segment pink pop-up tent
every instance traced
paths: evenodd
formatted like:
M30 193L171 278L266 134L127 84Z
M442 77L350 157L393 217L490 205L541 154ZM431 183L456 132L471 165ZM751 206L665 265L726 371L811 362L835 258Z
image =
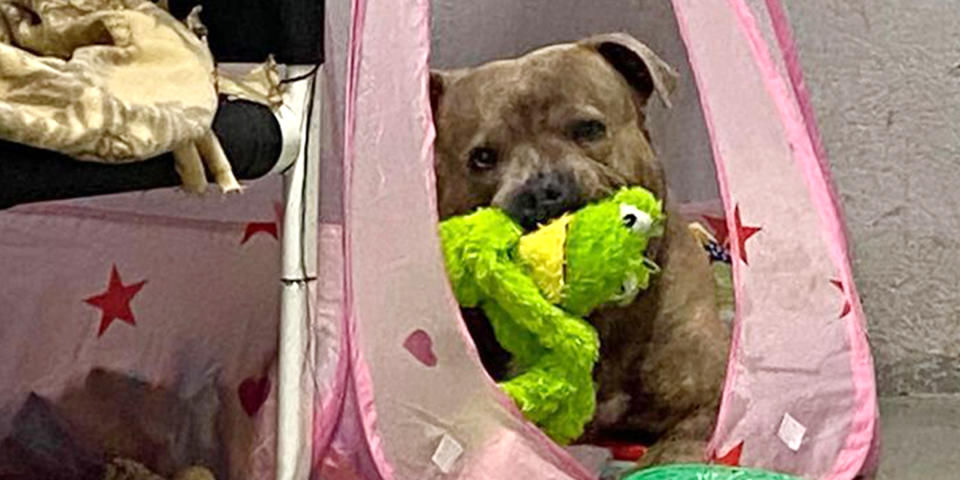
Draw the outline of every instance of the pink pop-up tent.
M322 216L318 328L318 392L313 429L313 476L324 479L527 478L591 478L592 474L523 419L482 370L445 281L437 238L432 156L433 134L427 88L430 43L428 1L378 2L355 0L348 10L328 9L326 148L330 149L322 184L323 198L343 199ZM721 411L707 456L730 458L735 451L741 464L794 473L806 478L847 479L872 471L878 429L872 363L864 332L865 322L852 277L843 224L780 2L673 0L673 14L695 82L700 119L707 133L724 217L732 251L736 309L732 347ZM640 8L630 1L622 9Z
M308 149L289 147L296 161L282 184L277 176L253 184L241 200L188 199L163 191L22 206L0 214L0 263L4 268L0 319L0 434L5 434L29 391L53 398L79 385L92 367L108 368L175 392L190 402L210 384L218 384L226 477L267 479L590 479L596 474L525 421L482 369L446 282L436 233L431 118L427 88L430 37L429 0L354 1L327 4L325 62L318 88L323 120ZM548 0L538 12L533 2L504 2L514 23L479 22L450 8L455 3L476 17L483 2L436 2L437 27L452 36L482 33L515 49L644 24L686 78L670 114L652 115L655 146L671 160L671 187L687 212L725 219L714 223L715 233L729 232L737 306L727 380L716 430L705 455L816 479L851 479L874 468L878 430L873 374L863 314L851 272L843 224L784 14L777 0L675 0L668 2L599 1L578 20L574 0ZM480 46L441 37L434 51L448 61L464 60ZM535 38L549 23L567 38ZM518 30L522 24L526 40L498 34L493 27ZM613 24L598 14L612 10Z

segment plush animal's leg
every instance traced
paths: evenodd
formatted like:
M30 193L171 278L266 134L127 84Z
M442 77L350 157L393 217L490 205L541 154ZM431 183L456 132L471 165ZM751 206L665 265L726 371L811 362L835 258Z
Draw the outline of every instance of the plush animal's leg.
M527 330L511 329L512 319L508 313L495 302L485 302L482 306L482 310L486 316L484 320L489 322L495 336L495 340L509 355L504 374L501 379L509 378L529 369L546 351L540 344L535 334Z
M503 389L514 399L525 416L540 427L545 433L558 443L566 444L580 436L585 425L593 415L595 403L595 392L590 371L579 367L578 362L563 354L551 352L540 358L533 367L520 375L502 384Z
M544 422L552 430L559 432L562 444L568 444L582 435L587 424L595 411L596 393L591 374L587 372L581 372L581 374L573 376L576 386L570 396L559 407L556 413Z
M566 397L571 396L572 388L558 376L547 370L539 368L534 368L516 377L502 383L501 386L504 390L517 404L520 409L528 419L542 427L545 420L558 411L560 405Z
M599 340L596 330L582 318L574 317L545 299L532 279L517 265L503 258L496 249L485 249L472 256L477 285L487 298L496 299L496 309L485 304L484 309L490 319L498 341L513 354L523 373L503 384L504 388L517 403L526 416L539 426L558 443L567 443L579 436L594 412L596 394L592 379L592 371L599 352Z
M212 131L208 131L197 143L197 147L205 164L213 176L215 181L224 193L239 192L243 189L233 174L231 166L216 136Z
M509 351L514 352L511 368L519 374L500 385L516 403L527 418L537 425L550 437L561 444L567 443L581 435L594 410L596 394L592 377L592 362L566 349L549 350L543 347L533 332L509 327L514 324L512 318L498 303L490 302L482 305L495 331L501 332L496 339ZM566 321L575 322L581 321L571 317Z
M175 168L181 179L182 187L187 192L199 194L205 191L208 183L204 172L203 163L195 145L192 143L188 143L172 151L175 161Z

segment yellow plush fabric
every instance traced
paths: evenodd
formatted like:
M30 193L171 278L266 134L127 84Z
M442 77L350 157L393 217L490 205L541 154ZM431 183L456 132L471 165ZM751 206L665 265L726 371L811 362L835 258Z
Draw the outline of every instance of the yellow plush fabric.
M547 225L520 238L517 251L520 262L526 269L545 297L552 303L557 304L561 303L564 284L565 246L568 226L573 217L569 214L565 214Z
M133 162L173 151L185 188L200 192L207 186L203 162L225 191L239 188L211 127L218 103L214 63L206 42L183 24L148 0L0 0L0 139L60 152L81 160L108 163ZM195 11L191 21L198 24Z

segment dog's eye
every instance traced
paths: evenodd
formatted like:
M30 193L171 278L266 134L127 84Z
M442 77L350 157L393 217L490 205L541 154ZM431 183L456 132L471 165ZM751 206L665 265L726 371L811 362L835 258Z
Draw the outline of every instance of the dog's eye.
M648 232L653 226L653 220L650 215L632 205L626 204L620 204L620 218L624 225L633 232L642 233Z
M496 166L498 159L497 153L494 149L487 147L476 147L469 152L468 164L471 169L480 171L484 170L488 170Z
M601 139L606 133L606 126L602 122L595 120L577 121L570 129L570 134L573 139L577 141L593 141Z

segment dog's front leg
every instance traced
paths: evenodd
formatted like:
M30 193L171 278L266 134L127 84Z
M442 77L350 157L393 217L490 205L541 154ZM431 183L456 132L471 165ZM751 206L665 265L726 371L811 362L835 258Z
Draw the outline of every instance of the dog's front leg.
M655 443L651 446L647 453L639 460L638 464L641 468L654 465L684 463L702 463L707 461L707 441L714 426L717 412L717 401L709 405L700 407L669 430Z

